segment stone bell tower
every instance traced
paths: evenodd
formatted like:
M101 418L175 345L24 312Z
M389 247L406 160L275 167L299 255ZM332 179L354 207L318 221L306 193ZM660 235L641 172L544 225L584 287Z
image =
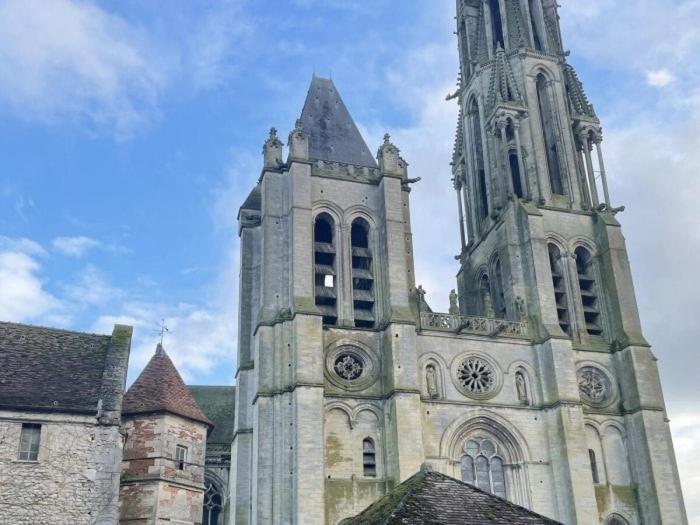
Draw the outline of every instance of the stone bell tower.
M617 217L625 209L612 206L601 145L602 127L563 48L556 0L457 0L457 28L461 69L458 92L450 96L459 102L460 114L452 166L460 217L461 247L458 279L461 315L528 321L533 327L552 445L563 451L552 459L560 510L565 523L599 523L589 516L605 516L612 506L629 507L640 523L686 523L686 519L655 359L642 333L624 238ZM613 420L625 437L623 446L630 478L600 480L596 465L605 441L604 427Z
M264 165L258 183L239 211L241 246L240 302L235 434L232 451L231 512L235 524L334 524L361 511L391 487L417 472L424 459L420 424L420 400L417 373L414 286L411 228L408 204L411 180L407 176L407 165L387 134L375 158L365 143L332 81L314 76L299 120L289 135L287 158L274 128L263 147Z

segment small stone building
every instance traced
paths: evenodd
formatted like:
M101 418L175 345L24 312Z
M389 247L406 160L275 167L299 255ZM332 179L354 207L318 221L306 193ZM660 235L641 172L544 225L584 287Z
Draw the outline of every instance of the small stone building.
M0 524L111 525L117 521L117 504L121 459L120 413L125 387L132 332L131 327L115 325L111 336L98 335L0 322Z
M228 519L229 513L228 483L230 475L231 457L231 445L233 438L235 403L235 386L189 386L190 391L197 403L205 414L213 423L214 427L209 433L206 444L205 468L204 481L205 488L202 521L202 525L221 525L229 523Z
M125 436L120 495L119 522L130 525L171 523L186 524L201 524L204 490L204 469L207 433L214 426L197 404L163 347L159 344L153 357L125 395L122 416L123 432Z

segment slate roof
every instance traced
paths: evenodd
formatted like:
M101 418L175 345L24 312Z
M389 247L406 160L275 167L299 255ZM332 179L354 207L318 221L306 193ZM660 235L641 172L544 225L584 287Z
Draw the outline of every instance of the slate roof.
M436 472L422 470L396 487L357 516L340 523L344 525L514 525L561 525L560 523L542 516L462 482Z
M261 188L259 184L253 188L241 207L239 209L244 209L260 211L261 209L262 199Z
M124 396L122 416L131 416L140 414L169 413L177 415L212 426L213 424L200 408L182 379L176 368L162 346L158 344L154 355Z
M188 387L195 400L204 413L214 423L214 428L207 438L207 444L212 444L231 445L233 439L234 427L235 403L235 396L236 390L234 386L201 386L189 385Z
M119 412L125 387L132 331L131 327L116 325L112 335L99 335L12 323L0 322L0 408L11 410L33 410L93 414L98 414L98 403L102 411Z
M311 82L301 116L302 128L309 136L309 157L313 160L322 160L373 168L377 167L376 161L360 133L332 80L318 77L314 75Z

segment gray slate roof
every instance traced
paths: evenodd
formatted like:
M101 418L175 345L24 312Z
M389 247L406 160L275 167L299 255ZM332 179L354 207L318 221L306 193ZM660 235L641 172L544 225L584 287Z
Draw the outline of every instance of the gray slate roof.
M342 525L514 525L561 525L560 523L540 515L462 482L436 472L422 470L396 487L357 516L343 521Z
M93 414L97 414L100 401L102 410L119 413L121 407L125 386L132 331L131 327L117 325L111 336L91 334L11 323L0 322L0 408L11 410L33 410Z
M188 385L189 390L197 403L204 413L213 423L214 427L207 438L207 445L217 444L230 446L233 440L235 407L235 386L202 386Z
M301 120L304 131L309 135L309 157L313 160L322 160L373 168L377 167L376 161L360 133L332 80L318 77L314 74L301 115Z

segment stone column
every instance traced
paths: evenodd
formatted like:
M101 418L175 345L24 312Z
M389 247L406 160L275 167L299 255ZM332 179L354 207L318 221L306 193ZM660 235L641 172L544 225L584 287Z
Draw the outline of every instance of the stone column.
M583 148L583 152L585 157L587 172L588 172L589 188L593 208L597 207L599 204L599 200L595 178L591 154L592 148L589 138L586 134L582 134L580 138Z
M503 177L506 181L504 186L507 188L506 197L504 200L504 208L509 197L510 199L514 194L514 185L513 183L508 154L508 145L507 132L508 120L504 118L499 120L496 124L497 127L500 132L500 137L502 170Z
M602 142L602 136L597 136L594 140L596 147L600 170L605 200L605 204L611 207L611 204L607 180L606 170L605 170L603 157L601 144Z
M459 173L455 173L454 180L453 180L456 193L457 197L459 218L461 247L463 252L466 248L465 231L464 222L465 224L461 195L462 184L459 177Z

